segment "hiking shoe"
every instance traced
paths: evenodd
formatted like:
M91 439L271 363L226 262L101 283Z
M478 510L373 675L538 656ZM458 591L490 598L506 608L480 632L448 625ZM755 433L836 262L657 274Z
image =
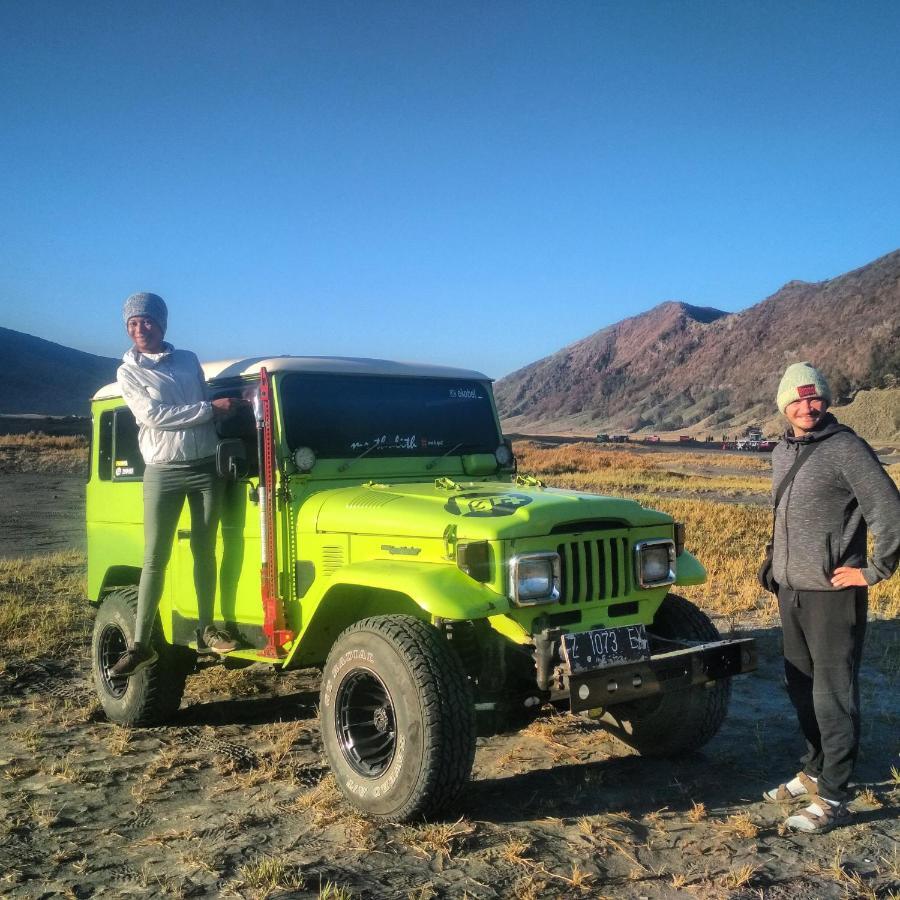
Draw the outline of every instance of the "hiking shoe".
M110 676L114 678L126 678L131 676L157 661L159 655L152 647L136 644L121 655L117 662L110 668Z
M226 631L218 629L213 626L207 626L198 637L198 653L211 653L225 654L237 649L238 643Z

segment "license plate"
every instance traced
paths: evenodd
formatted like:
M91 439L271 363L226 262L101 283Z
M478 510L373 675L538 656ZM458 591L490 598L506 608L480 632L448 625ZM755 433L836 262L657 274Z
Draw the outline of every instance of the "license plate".
M650 658L649 642L644 624L611 628L600 628L585 632L563 635L561 643L562 655L572 674Z

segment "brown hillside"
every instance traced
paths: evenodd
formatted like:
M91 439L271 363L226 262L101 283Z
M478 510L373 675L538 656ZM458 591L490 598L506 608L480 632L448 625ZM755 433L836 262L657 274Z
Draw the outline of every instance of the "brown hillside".
M849 405L835 409L835 413L839 420L851 427L871 442L878 443L882 442L895 446L900 446L900 387L890 389L860 391Z
M669 431L692 427L716 431L736 428L771 416L778 379L789 362L808 359L826 370L837 396L846 398L860 388L889 386L898 373L900 331L900 249L850 273L820 283L790 282L770 297L736 315L671 301L604 329L498 381L495 391L505 428L511 431Z

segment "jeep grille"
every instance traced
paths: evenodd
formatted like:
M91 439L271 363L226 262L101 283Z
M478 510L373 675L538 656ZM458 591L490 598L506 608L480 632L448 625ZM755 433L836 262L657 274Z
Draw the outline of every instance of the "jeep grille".
M625 597L631 589L632 576L629 565L628 540L624 537L608 537L600 539L568 542L557 546L561 564L561 593L560 604L578 604Z

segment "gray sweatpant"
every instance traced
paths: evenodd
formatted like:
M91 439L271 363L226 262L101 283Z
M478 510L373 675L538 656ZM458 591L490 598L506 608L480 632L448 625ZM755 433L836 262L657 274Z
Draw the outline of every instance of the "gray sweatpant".
M858 751L860 734L859 673L867 621L867 588L857 588L829 591L796 591L781 585L777 594L783 627L785 683L807 745L807 752L801 761L805 774L818 778L818 794L829 800L842 801L848 798L848 786Z
M200 630L212 623L217 579L215 546L224 482L217 477L215 463L208 461L189 466L173 465L147 465L143 481L145 546L143 566L139 586L135 643L149 643L164 585L165 571L170 559L178 521L186 498L190 508L194 584L197 596L199 625Z

